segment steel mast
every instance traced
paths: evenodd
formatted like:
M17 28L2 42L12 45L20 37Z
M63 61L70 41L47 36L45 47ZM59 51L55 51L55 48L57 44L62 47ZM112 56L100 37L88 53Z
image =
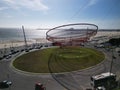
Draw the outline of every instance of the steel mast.
M25 33L24 26L22 26L24 38L25 45L25 49L27 49L27 42Z

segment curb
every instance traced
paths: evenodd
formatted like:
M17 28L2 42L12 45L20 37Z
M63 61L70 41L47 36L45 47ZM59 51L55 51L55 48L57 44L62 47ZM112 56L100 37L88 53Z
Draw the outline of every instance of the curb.
M19 69L15 68L13 64L14 60L22 55L26 54L27 53L22 53L20 54L13 59L12 60L9 65L9 66L12 70L13 71L17 73L22 74L29 76L31 75L36 76L37 75L38 76L42 75L51 76L51 74L49 73L37 73L24 71Z

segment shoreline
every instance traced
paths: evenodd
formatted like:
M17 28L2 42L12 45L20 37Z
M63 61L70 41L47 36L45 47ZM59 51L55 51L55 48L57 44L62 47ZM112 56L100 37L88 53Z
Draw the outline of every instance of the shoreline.
M26 43L22 40L4 40L6 41L1 40L0 43L0 49L6 48L15 47L24 46L25 44ZM44 38L34 38L36 39L27 40L27 43L28 45L38 43L46 43L50 41L48 41Z
M25 44L24 40L0 40L0 49L14 47L16 47L25 45ZM103 38L101 37L107 37L109 39L113 37L120 37L120 32L113 31L115 32L111 31L113 32L107 31L102 31L104 32L101 31L99 32L93 37L91 38L93 39L99 37ZM27 43L28 45L36 43L47 43L51 42L45 39L47 38L35 38L27 40Z

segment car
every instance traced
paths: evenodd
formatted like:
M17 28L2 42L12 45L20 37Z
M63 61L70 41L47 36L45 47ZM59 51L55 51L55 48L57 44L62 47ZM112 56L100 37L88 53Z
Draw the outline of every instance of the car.
M95 90L106 90L102 85L101 87L97 87L97 89Z
M29 52L29 49L27 48L26 47L25 52Z
M23 49L19 50L22 52L25 50Z
M0 60L4 59L2 58L4 57L0 56Z
M7 59L9 59L13 56L9 54L6 58Z
M5 81L0 82L0 88L7 88L12 85L12 82L7 80L3 80Z
M46 90L46 88L42 85L44 84L42 84L38 82L38 83L35 84L35 90Z
M94 45L94 47L99 48L104 48L104 45L102 44L98 44L100 45Z
M120 51L117 52L120 53Z
M116 59L116 57L114 56L111 57L114 59Z
M44 45L44 47L48 47L48 45Z

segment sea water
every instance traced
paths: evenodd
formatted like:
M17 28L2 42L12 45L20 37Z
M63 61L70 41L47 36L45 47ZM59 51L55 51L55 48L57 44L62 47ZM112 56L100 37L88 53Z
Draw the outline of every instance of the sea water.
M8 41L24 41L24 37L22 28L0 28L0 42L2 42L5 41L3 42ZM46 32L49 30L44 29L46 30L42 29L25 29L25 31L26 39L29 40L41 38L46 38ZM101 30L103 31L99 30L98 29L97 35L94 37L101 36L107 36L118 35L119 37L120 33L120 30L115 31L117 30Z
M24 40L23 30L19 28L0 28L0 41L4 41L17 40ZM25 29L25 33L27 40L32 39L41 38L45 38L46 34L46 31L48 30L44 30L30 29Z

